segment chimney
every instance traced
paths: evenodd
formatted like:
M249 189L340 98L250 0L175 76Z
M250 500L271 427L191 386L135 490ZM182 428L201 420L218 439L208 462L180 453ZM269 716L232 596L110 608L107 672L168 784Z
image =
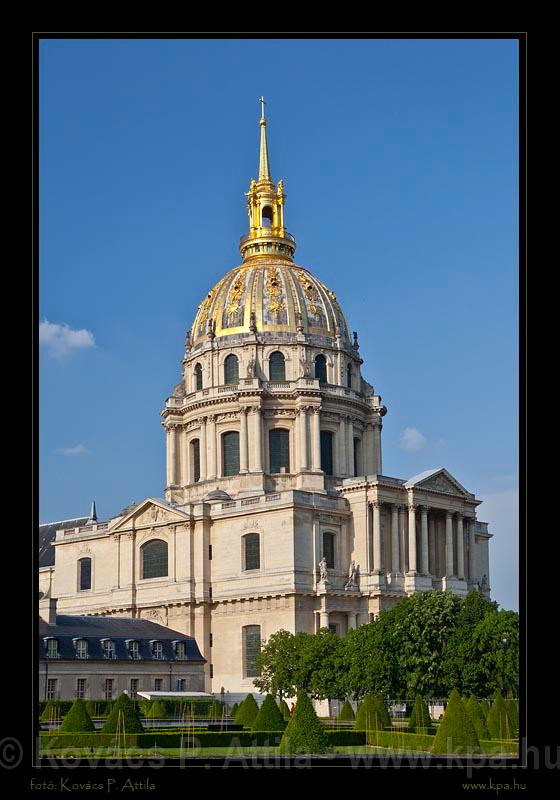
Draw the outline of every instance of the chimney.
M49 597L44 597L39 600L39 617L45 622L50 625L56 625L57 599Z

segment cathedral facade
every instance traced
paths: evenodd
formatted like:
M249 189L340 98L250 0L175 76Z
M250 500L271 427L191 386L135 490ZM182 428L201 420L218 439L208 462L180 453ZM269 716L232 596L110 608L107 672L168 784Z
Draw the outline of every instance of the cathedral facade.
M404 480L382 474L382 422L387 410L380 395L363 376L357 334L351 334L335 293L295 260L296 240L285 228L283 181L273 182L270 172L264 109L260 122L259 174L247 191L249 230L240 240L241 263L226 274L201 302L186 340L182 379L166 400L161 415L166 438L167 470L164 498L148 498L104 522L94 520L57 530L52 539L54 562L40 568L40 588L65 614L143 617L195 638L206 661L206 691L254 692L252 680L258 673L256 659L262 643L277 630L314 632L326 626L341 636L411 593L436 588L463 595L474 588L489 596L488 529L476 516L479 501L442 467Z

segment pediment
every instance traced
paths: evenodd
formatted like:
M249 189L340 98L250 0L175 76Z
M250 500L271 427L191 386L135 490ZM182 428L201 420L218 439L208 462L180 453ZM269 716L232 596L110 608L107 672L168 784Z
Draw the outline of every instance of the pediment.
M183 523L190 518L183 512L170 506L166 503L152 498L147 498L129 513L124 517L116 522L115 526L110 528L111 533L124 529L148 527L159 525L163 523Z
M412 478L405 484L407 488L415 488L435 491L446 494L473 498L473 495L466 490L446 469L440 468L441 469L428 471Z

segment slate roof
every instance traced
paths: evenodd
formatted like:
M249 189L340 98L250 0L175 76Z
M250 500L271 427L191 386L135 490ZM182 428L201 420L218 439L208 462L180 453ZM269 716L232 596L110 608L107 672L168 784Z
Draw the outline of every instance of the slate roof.
M59 659L82 660L76 658L74 639L78 638L88 640L88 660L105 660L102 647L101 638L114 640L116 660L131 661L126 640L134 640L139 642L140 659L150 661L188 661L205 662L194 638L148 620L123 617L104 617L57 615L55 625L50 625L42 620L39 621L39 659L46 659L46 644L43 637L52 637L58 640ZM163 659L153 659L150 643L154 639L162 642ZM185 642L185 659L177 659L174 652L173 641Z
M55 560L55 550L51 543L55 540L56 531L62 529L67 529L86 525L89 519L89 515L77 518L43 524L39 526L39 568L44 567L54 566Z

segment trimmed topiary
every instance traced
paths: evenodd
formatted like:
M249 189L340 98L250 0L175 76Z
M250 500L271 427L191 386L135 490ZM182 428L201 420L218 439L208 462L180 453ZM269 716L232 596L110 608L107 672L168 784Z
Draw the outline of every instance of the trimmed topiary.
M247 728L251 728L254 720L258 714L259 708L252 694L248 694L244 701L241 703L235 716L235 723L242 725Z
M432 749L432 753L455 754L463 754L480 752L480 744L478 736L458 691L454 689L451 693L447 707L438 727Z
M483 699L480 704L481 709L486 721L490 710L491 705L488 699Z
M122 711L121 724L125 733L142 733L144 729L138 713L128 695L124 692L113 705L113 708L109 716L102 729L101 733L115 733L119 722L119 715Z
M95 727L87 710L85 702L81 699L76 699L67 715L65 717L59 729L60 732L68 733L73 732L90 732L95 731Z
M279 707L282 714L284 718L287 722L289 722L291 718L290 710L285 700L283 699L279 702Z
M230 711L230 717L235 718L235 716L239 707L239 705L238 703L234 703Z
M259 710L259 711L252 724L253 731L283 731L286 726L286 721L273 696L268 694L265 699Z
M499 691L497 691L495 695L493 703L487 718L486 723L492 739L509 739L513 737L513 726L505 703Z
M434 731L434 727L431 720L427 704L423 699L421 695L417 695L416 698L414 707L411 713L407 730L408 733L427 734L432 734Z
M338 716L338 721L353 721L355 718L355 713L350 703L347 699L343 705Z
M167 709L164 703L160 699L156 698L151 704L149 709L146 714L147 719L158 719L167 717Z
M40 717L40 721L48 721L59 720L61 716L59 708L55 702L51 701L47 701L46 705Z
M329 748L329 741L325 730L317 715L309 698L305 692L299 691L294 713L285 730L280 743L279 751L280 755L289 755L301 753L310 754L327 752Z
M223 707L220 701L215 699L209 706L208 715L209 719L214 719L221 720L223 711Z
M479 740L486 740L490 739L490 735L487 726L483 712L474 694L471 696L467 705L467 711L479 738Z
M391 721L386 707L380 695L378 695L374 698L367 694L356 712L354 730L381 730L391 727Z
M513 736L517 737L519 733L519 708L518 701L514 699L509 699L505 701L507 710L509 715L512 726L512 730Z

